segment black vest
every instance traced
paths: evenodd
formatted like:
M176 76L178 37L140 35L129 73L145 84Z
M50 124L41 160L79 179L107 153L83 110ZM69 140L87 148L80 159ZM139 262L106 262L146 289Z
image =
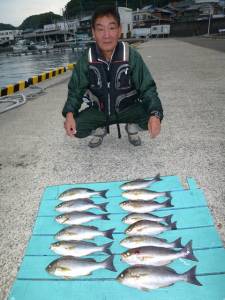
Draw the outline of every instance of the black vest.
M99 109L105 112L107 116L118 112L131 105L137 101L137 92L132 86L130 73L129 58L129 49L128 44L122 42L118 42L111 60L112 61L108 62L101 58L99 51L95 44L90 47L88 51L89 71L89 87L90 97L93 102L98 104Z

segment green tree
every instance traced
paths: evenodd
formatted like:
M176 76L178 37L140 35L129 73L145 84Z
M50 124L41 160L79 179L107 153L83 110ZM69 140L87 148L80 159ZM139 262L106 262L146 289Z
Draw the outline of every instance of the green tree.
M8 24L0 23L0 30L16 30L17 28L12 25Z
M23 29L21 30L28 29L41 29L45 26L43 25L51 24L57 21L62 20L62 16L54 14L53 12L50 12L46 13L37 15L33 15L25 19L21 25L20 24L19 29Z

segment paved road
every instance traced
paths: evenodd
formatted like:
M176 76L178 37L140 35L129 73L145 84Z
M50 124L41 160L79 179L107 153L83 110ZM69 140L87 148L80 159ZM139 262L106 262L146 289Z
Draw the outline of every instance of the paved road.
M150 140L147 133L141 133L143 146L136 148L128 143L126 133L122 128L122 139L118 139L116 128L112 127L110 135L105 137L103 144L99 149L91 149L87 147L89 138L80 140L76 139L70 139L65 136L62 124L61 110L67 94L67 86L65 82L48 89L46 93L15 110L0 115L0 134L1 138L0 149L0 231L1 235L0 254L0 288L1 300L5 298L14 280L32 230L43 190L45 186L67 183L122 180L153 176L159 172L163 175L179 175L185 187L186 176L194 177L204 192L215 221L221 233L221 237L225 240L225 205L224 201L225 189L225 107L224 103L225 85L224 79L225 61L224 53L201 47L179 40L164 39L160 40L152 40L140 46L140 52L151 70L157 84L160 97L163 103L165 114L161 136L154 140Z
M219 51L224 52L225 52L225 37L223 38L217 38L199 37L186 37L185 38L181 38L177 39L194 45L199 46L206 48L208 48Z

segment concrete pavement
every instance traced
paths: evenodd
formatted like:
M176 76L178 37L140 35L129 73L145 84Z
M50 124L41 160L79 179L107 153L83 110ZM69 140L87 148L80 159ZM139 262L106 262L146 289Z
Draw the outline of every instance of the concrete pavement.
M149 177L153 176L159 172L163 176L172 174L180 177L185 186L186 176L194 177L200 187L204 190L206 198L223 241L225 241L225 205L224 201L225 187L225 109L224 101L225 83L224 75L225 65L225 57L224 53L186 43L180 40L168 39L156 39L140 45L139 50L148 65L157 84L160 97L162 101L165 113L161 134L157 139L151 140L146 132L141 133L143 143L141 147L136 148L128 143L126 133L122 128L122 139L118 140L116 127L112 127L110 135L105 137L103 144L98 149L91 149L87 147L89 138L80 140L67 138L63 129L63 119L61 115L61 111L67 95L67 82L60 83L48 89L46 93L18 108L0 115L0 134L1 138L0 149L0 230L1 237L0 252L0 300L5 299L14 280L32 230L43 190L46 186L67 183L121 180Z

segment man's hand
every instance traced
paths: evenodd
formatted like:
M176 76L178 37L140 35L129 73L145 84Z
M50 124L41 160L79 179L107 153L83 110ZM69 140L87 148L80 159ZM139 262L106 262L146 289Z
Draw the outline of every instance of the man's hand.
M72 113L70 112L68 113L67 113L65 122L64 123L64 127L68 136L73 137L74 137L74 134L76 134L76 123Z
M148 125L148 130L151 137L151 138L155 138L160 133L161 127L160 119L154 116L152 116L149 118Z

